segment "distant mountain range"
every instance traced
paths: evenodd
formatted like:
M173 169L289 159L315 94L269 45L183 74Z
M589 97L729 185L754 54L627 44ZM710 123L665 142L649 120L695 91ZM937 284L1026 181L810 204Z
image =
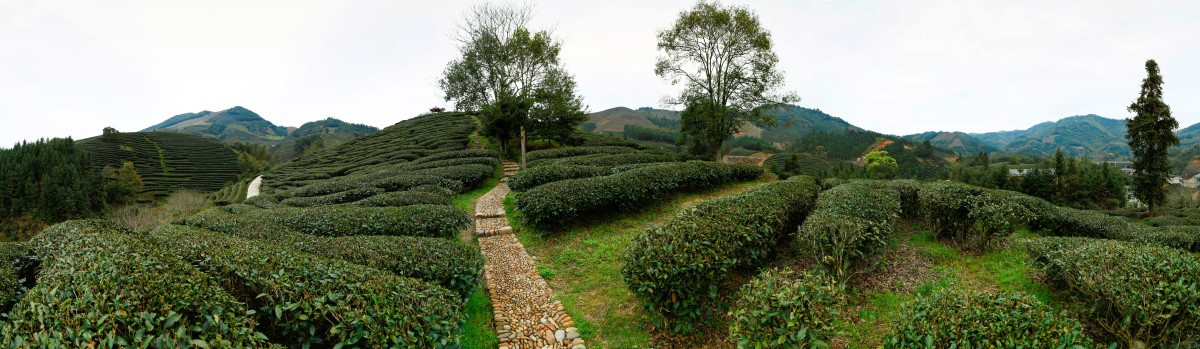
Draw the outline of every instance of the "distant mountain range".
M249 109L239 106L217 112L205 111L176 115L160 123L142 130L142 132L155 131L167 131L199 136L230 144L236 142L260 143L269 146L279 158L286 160L308 151L339 144L363 135L375 132L377 128L365 125L349 123L333 118L306 123L298 128L277 126Z
M850 130L855 131L863 131L863 129L853 125L840 118L831 116L817 109L811 109L793 105L787 105L771 111L776 114L776 125L745 123L738 134L762 138L770 142L792 142L810 132L816 131L840 133ZM626 125L674 130L679 130L680 112L646 107L634 110L623 106L589 114L589 123L595 126L584 125L585 130L598 133L609 132L623 132Z

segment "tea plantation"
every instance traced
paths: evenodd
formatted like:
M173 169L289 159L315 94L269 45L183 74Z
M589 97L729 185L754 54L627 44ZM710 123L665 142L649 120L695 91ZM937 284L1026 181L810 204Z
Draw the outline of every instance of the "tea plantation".
M90 154L96 168L108 166L120 168L125 161L132 162L145 184L144 192L163 197L179 189L190 189L204 193L218 191L231 182L237 180L240 173L236 154L225 145L203 137L171 132L132 132L94 137L82 140L77 143Z

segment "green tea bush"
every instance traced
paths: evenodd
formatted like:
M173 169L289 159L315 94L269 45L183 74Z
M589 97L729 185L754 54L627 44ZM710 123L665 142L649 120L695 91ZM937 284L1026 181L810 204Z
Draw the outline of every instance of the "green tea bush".
M1143 226L1121 217L1113 217L1100 212L1060 207L1047 226L1052 236L1075 236L1110 239L1115 240L1132 240L1133 236L1140 235L1149 230L1149 227Z
M295 207L304 207L339 204L352 202L377 195L384 192L382 189L371 187L367 188L352 189L345 191L320 196L308 197L294 197L282 200L279 204Z
M413 187L408 189L408 191L413 192L420 192L437 194L447 198L453 196L456 192L440 185L428 184Z
M172 225L158 228L148 233L146 239L157 248L180 257L207 273L254 310L261 330L275 343L290 347L445 347L457 345L463 320L460 297L445 289L421 280L396 276L390 273L340 260L323 258L285 247L190 227ZM181 282L181 285L190 286L191 282Z
M1084 334L1080 323L1054 311L1051 307L1024 293L1005 292L995 293L954 289L946 289L917 299L905 305L895 319L892 332L885 337L882 348L1094 348L1094 342Z
M1031 212L1022 203L1017 201L1010 195L998 195L989 191L969 198L970 208L969 218L974 224L974 235L971 239L981 248L988 248L995 242L1010 235L1019 227L1027 224L1026 220L1031 216Z
M1186 217L1170 216L1165 215L1146 219L1145 224L1156 227L1173 226L1193 226L1200 225L1200 221L1195 219Z
M517 207L531 224L544 227L561 227L586 214L635 208L668 194L684 190L708 188L725 183L755 179L762 174L762 169L754 166L701 162L665 164L636 169L609 176L559 181L539 186L517 195Z
M33 273L37 262L24 245L14 242L0 242L0 312L6 313L18 301L24 296L25 284L31 284L34 277Z
M886 239L894 230L894 223L899 217L900 205L896 191L888 189L878 189L854 183L850 183L835 187L821 193L816 202L812 212L799 228L795 241L798 250L810 252L817 259L820 266L840 284L844 284L859 266L879 249L885 245Z
M1072 237L1046 237L1031 241L1027 246L1034 265L1044 269L1053 286L1075 297L1086 310L1083 316L1117 341L1128 347L1144 347L1151 348L1169 344L1190 348L1200 344L1200 262L1194 254L1181 250L1139 243Z
M421 205L451 205L451 200L445 195L424 191L402 191L400 192L395 192L379 194L371 197L354 202L354 205L375 207L396 206Z
M465 189L462 183L436 175L422 174L408 174L383 178L370 182L370 186L381 188L389 192L409 190L416 187L428 185L434 185L446 188L456 193L464 191Z
M547 159L554 159L571 157L583 155L598 154L606 154L629 153L636 151L636 149L624 146L586 146L582 147L573 147L531 151L526 154L526 161L530 162Z
M255 321L242 304L219 286L215 280L187 263L146 244L110 222L88 220L65 222L48 228L26 244L42 261L37 284L10 312L0 332L3 345L13 347L209 347L266 347L266 337L255 330Z
M322 181L290 191L292 197L315 197L333 194L346 191L371 187L360 182L352 181Z
M461 188L455 191L461 193L467 189L479 187L482 183L493 176L496 170L496 165L467 164L459 165L414 171L413 173L419 175L431 175L455 181L459 183ZM422 183L426 185L431 183Z
M360 236L326 237L304 234L270 222L264 219L232 215L217 209L210 209L183 220L184 224L249 239L262 241L275 245L288 247L318 256L345 261L390 272L400 276L411 277L434 282L465 297L478 283L483 261L479 252L455 240L432 238L400 236Z
M598 154L578 156L540 163L537 166L543 166L553 164L564 165L603 166L605 167L632 164L669 162L673 160L671 157L665 155L642 152L634 153L610 154ZM535 165L528 165L532 167Z
M838 286L836 281L821 275L805 274L795 278L789 270L768 270L742 286L730 313L729 336L740 348L811 347L828 347L828 339L833 333L838 309L845 301L842 288Z
M868 181L870 186L895 190L901 207L901 216L910 219L916 219L921 217L921 204L919 194L924 185L918 181L910 179L904 179L902 180L874 181Z
M471 223L469 215L465 212L450 206L440 205L414 205L399 207L364 207L345 205L302 208L278 208L249 212L248 216L267 220L311 235L326 236L377 235L435 237L446 238L456 236L458 232Z
M622 277L635 296L650 309L664 315L675 324L673 330L681 332L689 331L694 323L708 316L718 298L718 290L734 270L759 267L775 251L779 243L787 239L812 208L820 189L812 177L802 176L783 181L765 184L739 194L720 197L683 210L661 226L655 226L636 236L623 258Z
M440 168L463 165L476 164L487 166L494 169L500 162L499 157L468 157L466 158L454 158L432 161L416 163L416 162L408 164L405 168L411 171Z
M259 196L250 197L243 201L243 203L255 206L261 208L272 208L279 207L279 199L272 195L257 195Z
M934 237L946 237L961 238L969 235L974 224L970 215L972 197L983 193L984 189L963 184L948 182L927 183L919 193L919 197L926 221Z
M594 166L562 165L544 165L546 166L533 167L523 170L509 177L507 183L510 188L515 191L524 191L548 183L571 179L585 178L599 176L605 174L607 168Z
M1150 229L1133 237L1133 241L1164 246L1189 251L1195 253L1200 253L1200 226L1167 226L1154 229Z
M494 158L498 160L500 155L496 150L473 149L466 150L443 152L410 161L410 165L416 165L436 161L452 159L467 158Z
M919 193L920 200L926 223L935 237L952 239L961 246L984 250L993 246L993 243L1012 234L1020 226L1040 227L1054 216L1053 212L1056 208L1041 200L1022 194L1008 191L990 190L958 183L946 182L927 183Z

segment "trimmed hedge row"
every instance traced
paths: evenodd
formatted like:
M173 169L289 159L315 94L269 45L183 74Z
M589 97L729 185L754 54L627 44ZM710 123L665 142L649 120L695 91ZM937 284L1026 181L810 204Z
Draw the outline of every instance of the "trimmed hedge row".
M767 270L743 286L730 313L729 336L740 348L805 347L828 347L828 340L834 332L834 322L838 314L837 310L845 301L843 290L835 280L821 275L805 274L794 278L791 270Z
M762 175L762 169L754 166L705 162L689 162L685 163L672 163L635 169L608 176L559 181L539 186L517 195L517 207L531 224L546 227L564 226L582 215L616 209L628 209L640 206L664 195L679 191L712 187L724 183L754 179Z
M762 185L740 194L722 197L685 209L663 225L649 228L634 238L623 259L622 276L629 288L647 308L661 313L675 323L674 331L689 331L694 323L706 317L711 311L713 302L717 302L717 291L734 269L753 268L761 265L794 230L812 208L819 192L819 187L813 178L805 176Z
M635 152L636 149L623 146L584 146L582 147L577 147L550 149L533 151L526 153L526 161L530 162L547 159L554 159L594 154L607 154L628 153Z
M299 233L262 219L232 215L217 209L208 209L183 220L184 224L249 239L262 241L323 257L341 260L390 272L400 276L411 277L434 282L465 297L470 293L478 282L483 261L478 251L454 240L401 236L350 236L330 238Z
M1046 223L1048 211L1054 208L1042 200L1018 193L1006 191L990 190L958 183L944 182L926 183L918 193L926 223L935 237L951 239L963 246L973 246L977 249L988 249L992 243L1010 235L1020 226L1027 225L1035 228Z
M1134 237L1134 241L1170 247L1188 251L1195 253L1200 253L1200 226L1166 226L1154 229L1150 229Z
M536 167L531 167L521 171L509 177L507 184L512 190L520 192L548 183L571 179L586 178L600 176L606 174L607 169L603 167L593 166L563 165L553 164L549 165Z
M1034 265L1044 269L1052 285L1076 297L1085 308L1084 316L1116 340L1129 347L1156 347L1167 344L1177 344L1184 348L1200 345L1200 261L1191 253L1165 247L1118 241L1072 237L1046 237L1031 241L1027 246Z
M408 174L404 175L398 175L379 179L374 181L368 182L368 185L381 188L389 192L409 190L416 187L431 185L443 187L448 189L456 193L464 191L465 189L462 183L449 179L434 175L424 174Z
M377 188L371 187L369 188L361 188L348 190L326 195L310 197L294 197L282 200L280 204L288 206L299 207L305 207L325 205L330 205L353 202L366 198L371 197L384 192L384 190Z
M409 165L414 165L443 160L465 158L493 158L498 160L500 158L500 154L496 150L473 149L467 149L469 150L451 151L439 153L423 157L412 161Z
M25 286L22 282L24 278L33 278L32 267L36 266L36 261L30 254L29 250L22 244L14 242L0 242L0 313L5 313L24 296ZM33 280L25 280L29 283Z
M859 264L871 256L877 250L885 245L886 239L894 231L894 223L899 217L901 209L896 191L888 189L878 189L851 183L838 186L821 193L816 202L812 212L798 229L798 234L794 242L799 250L811 252L816 258L820 266L840 284L845 284L852 274L852 270L859 268Z
M418 162L411 163L403 167L408 170L413 171L442 168L462 165L475 164L484 165L494 169L500 162L499 157L469 157L467 158L453 158L431 161L416 163Z
M403 191L399 192L383 193L354 202L354 205L375 207L396 206L421 205L449 205L453 202L445 195L427 191Z
M613 166L643 163L653 163L668 162L673 161L669 156L642 152L634 153L610 154L601 154L585 155L538 163L537 165L530 164L529 167L552 165L550 164L565 165L598 166Z
M191 227L172 225L159 228L147 233L147 239L158 248L181 257L210 275L256 312L260 326L275 343L291 347L317 346L322 347L444 347L458 344L463 317L459 297L448 290L424 281L399 276L344 261L319 257L288 248Z
M300 208L278 208L247 212L248 216L267 220L308 234L322 236L382 235L401 236L414 236L448 238L454 236L471 222L469 215L463 211L447 205L414 205L399 207L363 207L347 205Z
M904 305L894 322L893 331L884 339L883 348L911 348L915 349L940 348L1094 348L1094 342L1084 334L1080 323L1054 311L1051 307L1024 293L1002 292L996 294L976 291L947 289L915 300Z
M4 346L17 347L190 347L196 346L239 347L265 347L267 337L255 331L255 321L241 303L225 291L211 278L187 263L148 246L112 223L94 220L64 222L49 228L28 242L29 249L43 260L38 283L12 310L0 333Z

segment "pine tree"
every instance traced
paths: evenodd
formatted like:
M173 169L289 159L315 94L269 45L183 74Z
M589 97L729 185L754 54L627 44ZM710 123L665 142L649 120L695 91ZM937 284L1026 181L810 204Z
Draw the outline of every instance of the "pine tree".
M1134 157L1132 166L1135 195L1140 201L1148 205L1150 216L1154 216L1156 206L1165 201L1165 185L1171 166L1167 151L1171 146L1178 145L1179 141L1173 131L1178 127L1178 123L1171 115L1169 106L1163 101L1162 79L1157 63L1153 60L1148 60L1145 65L1148 76L1142 82L1140 95L1135 102L1128 107L1129 111L1137 114L1131 119L1127 119L1127 138Z

